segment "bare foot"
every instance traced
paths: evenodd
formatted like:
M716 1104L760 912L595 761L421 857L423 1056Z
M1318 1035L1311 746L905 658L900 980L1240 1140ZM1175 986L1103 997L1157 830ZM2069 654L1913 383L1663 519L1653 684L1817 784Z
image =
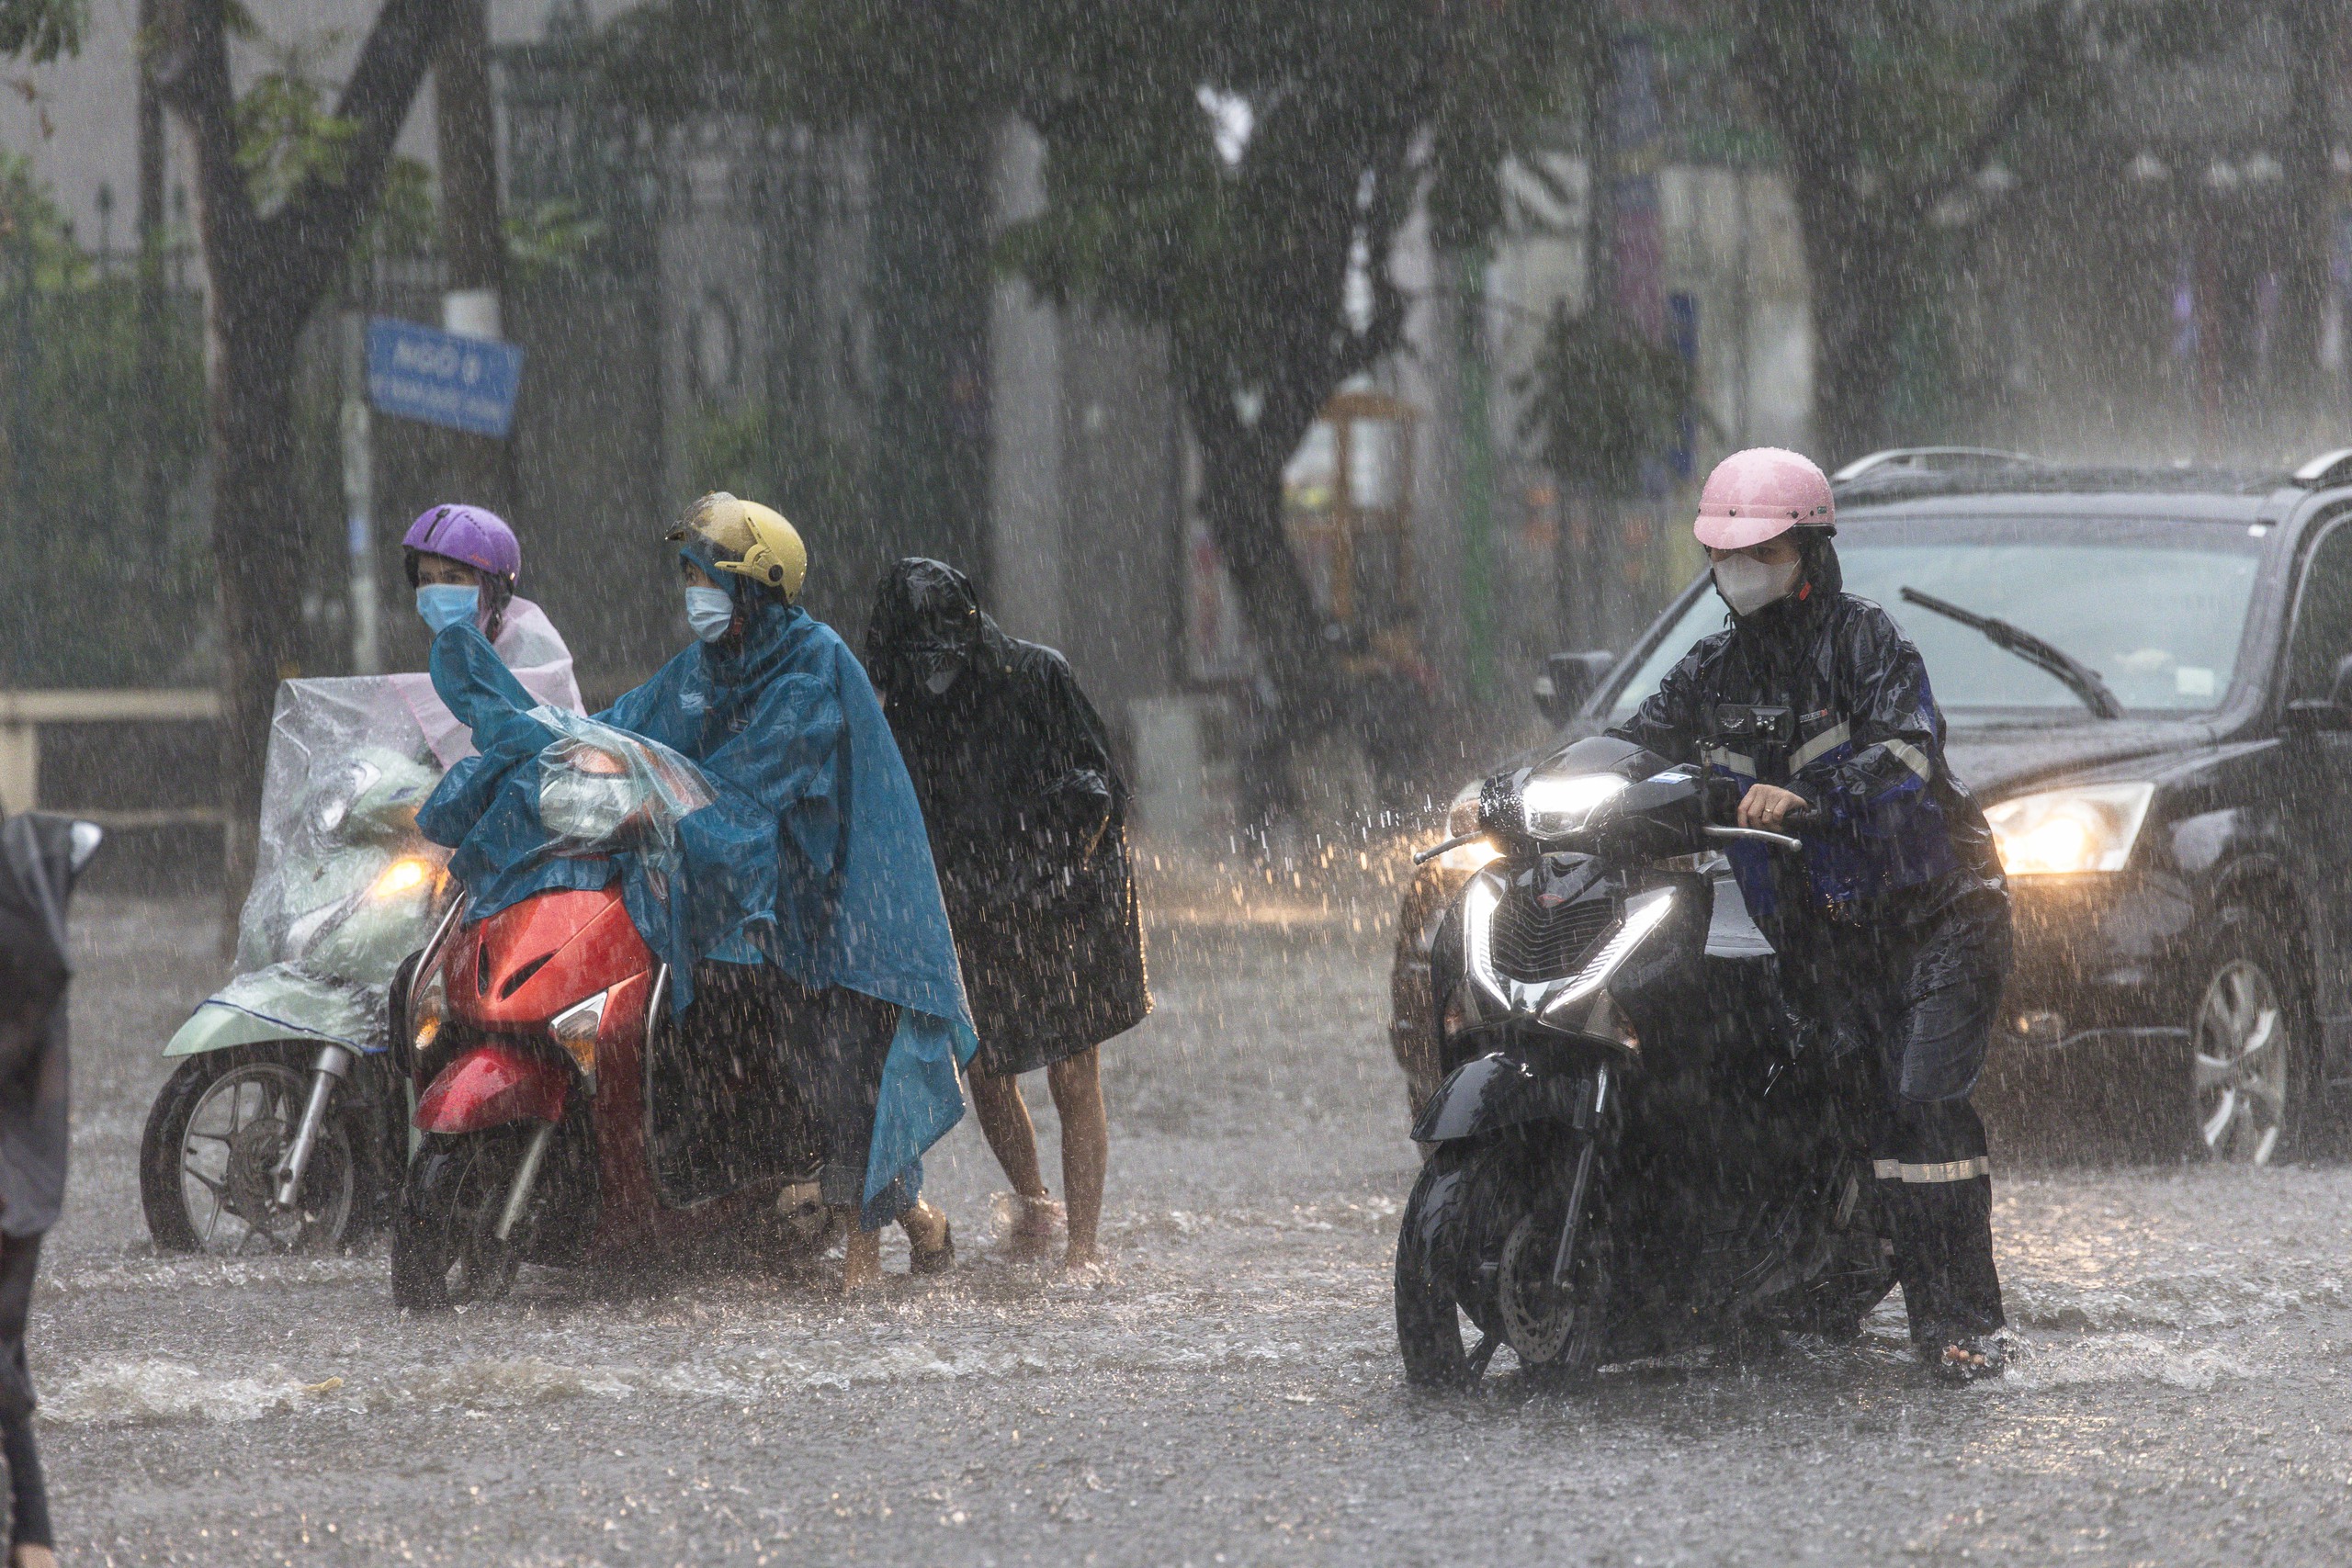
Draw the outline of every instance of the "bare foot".
M12 1568L56 1568L57 1559L52 1549L47 1546L26 1543L18 1545L15 1548L11 1557Z
M1006 1235L1001 1249L1006 1257L1018 1260L1033 1260L1047 1256L1055 1238L1066 1226L1064 1205L1041 1193L1035 1197L1012 1194L1001 1201L1000 1224Z
M1102 1266L1102 1260L1099 1248L1091 1245L1082 1247L1074 1238L1067 1249L1064 1259L1065 1270L1075 1272L1097 1269Z
M836 1212L846 1239L841 1289L845 1295L869 1289L879 1280L881 1274L879 1232L862 1229L856 1210Z
M951 1225L943 1212L920 1199L899 1216L899 1223L908 1236L910 1251L910 1272L919 1276L944 1273L953 1267L955 1257Z

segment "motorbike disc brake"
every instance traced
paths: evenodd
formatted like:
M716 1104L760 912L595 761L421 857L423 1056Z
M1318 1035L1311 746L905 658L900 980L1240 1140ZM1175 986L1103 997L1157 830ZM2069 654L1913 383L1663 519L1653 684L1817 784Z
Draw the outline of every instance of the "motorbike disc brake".
M1577 1325L1577 1305L1573 1277L1568 1286L1554 1287L1550 1273L1559 1241L1560 1222L1556 1215L1547 1218L1539 1212L1522 1215L1505 1242L1497 1280L1497 1298L1505 1338L1526 1366L1539 1366L1556 1360L1567 1348Z
M280 1247L290 1246L302 1223L300 1213L281 1209L276 1200L277 1165L291 1137L285 1120L272 1114L246 1124L232 1136L229 1146L226 1208L250 1228Z

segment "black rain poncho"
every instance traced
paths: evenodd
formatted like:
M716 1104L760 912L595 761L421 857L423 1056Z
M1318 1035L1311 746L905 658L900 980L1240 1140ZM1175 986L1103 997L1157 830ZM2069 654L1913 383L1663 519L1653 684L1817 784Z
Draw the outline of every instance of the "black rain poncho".
M74 879L73 820L48 814L19 814L0 822L0 1231L11 1237L39 1236L53 1225L62 1207L68 1159L68 986L72 975L65 927L66 906Z
M1006 636L979 608L969 581L944 563L916 558L899 561L883 573L865 641L865 660L921 801L981 1045L976 1066L996 1076L1035 1070L1132 1028L1149 1010L1135 886L1125 833L1127 790L1114 764L1102 724L1058 652ZM935 694L924 678L944 662L954 664L954 683Z

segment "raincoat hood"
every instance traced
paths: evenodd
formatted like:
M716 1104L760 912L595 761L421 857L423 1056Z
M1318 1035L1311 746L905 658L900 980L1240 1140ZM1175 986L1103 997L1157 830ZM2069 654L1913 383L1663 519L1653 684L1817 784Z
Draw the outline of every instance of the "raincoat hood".
M865 665L887 706L950 694L930 684L931 677L944 666L978 665L990 673L1001 673L1013 662L1015 644L980 608L971 581L956 568L929 558L904 558L886 569L879 581L865 642Z

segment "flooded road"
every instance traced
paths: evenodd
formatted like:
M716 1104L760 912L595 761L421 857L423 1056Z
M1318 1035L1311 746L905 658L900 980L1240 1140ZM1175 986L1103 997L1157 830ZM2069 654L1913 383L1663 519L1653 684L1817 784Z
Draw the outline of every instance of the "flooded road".
M74 1187L45 1261L31 1340L62 1555L85 1563L1340 1562L2300 1564L2352 1562L2352 1173L2342 1168L1999 1174L1995 1234L2021 1353L2007 1382L1954 1393L1919 1382L1886 1308L1857 1347L1806 1343L1746 1369L1691 1360L1609 1374L1589 1397L1430 1400L1402 1386L1388 1314L1394 1222L1416 1167L1385 1041L1385 895L1373 886L1356 901L1161 877L1148 908L1157 1016L1105 1054L1114 1139L1103 1277L1077 1282L989 1258L990 1194L1003 1184L967 1119L931 1159L929 1190L953 1215L965 1266L844 1308L810 1281L719 1267L658 1280L527 1272L514 1300L436 1320L395 1312L380 1250L323 1259L182 1260L154 1254L139 1213L132 1154L162 1070L155 1048L217 978L212 903L91 896L79 910Z

